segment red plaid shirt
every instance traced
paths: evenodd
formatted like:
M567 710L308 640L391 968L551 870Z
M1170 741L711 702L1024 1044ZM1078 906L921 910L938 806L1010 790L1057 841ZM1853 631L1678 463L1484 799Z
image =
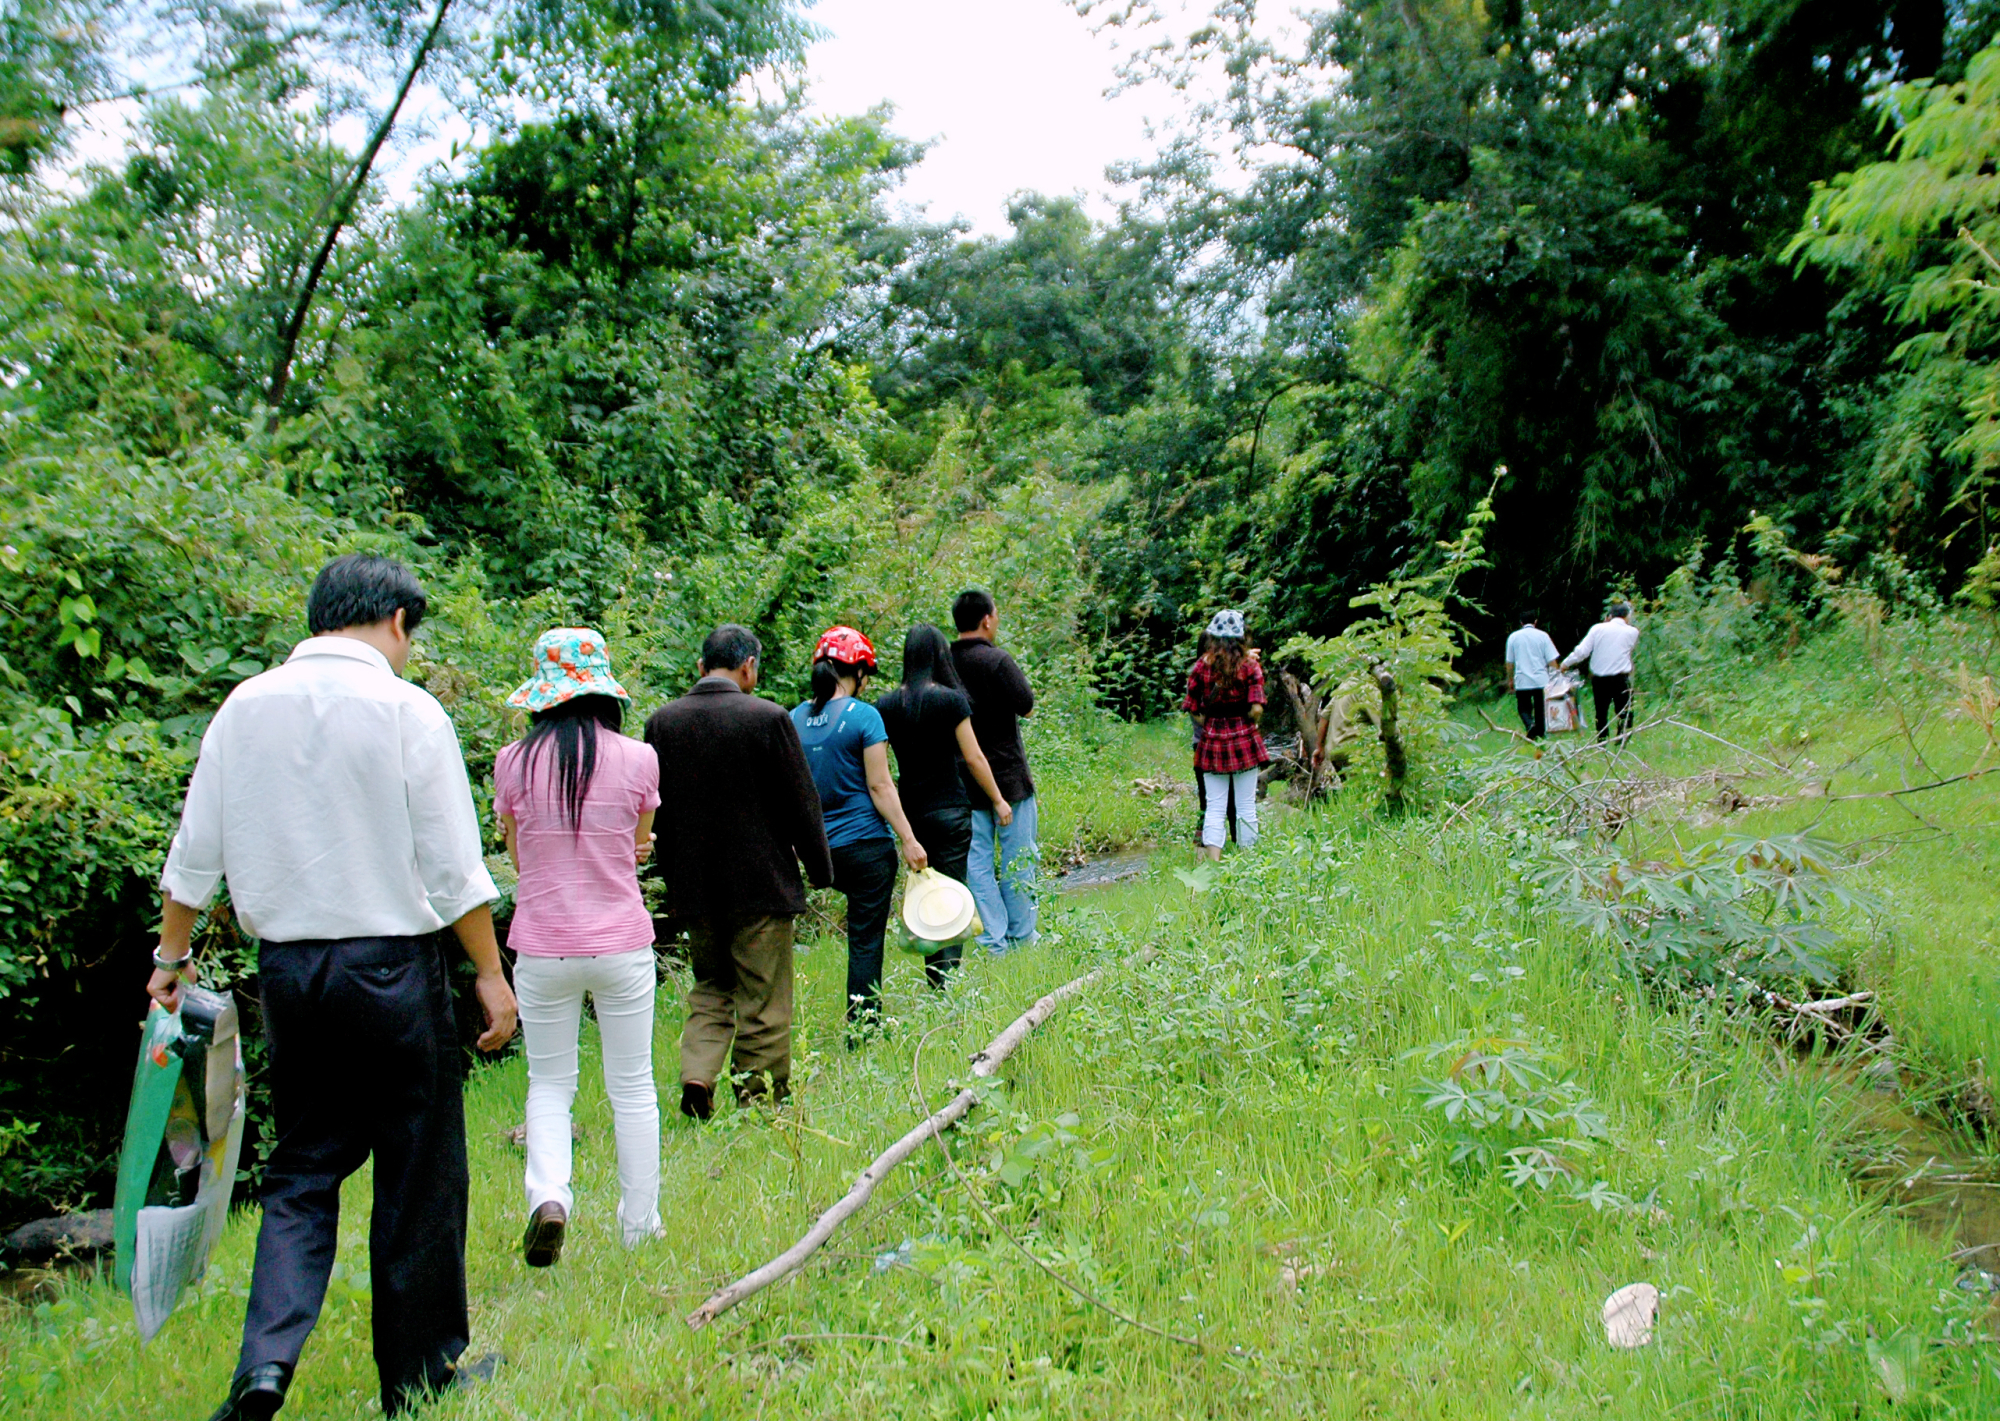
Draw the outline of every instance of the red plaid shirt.
M1255 659L1245 659L1234 685L1221 685L1211 662L1206 658L1197 661L1189 675L1184 706L1188 713L1206 718L1195 747L1195 768L1200 773L1233 774L1261 767L1271 761L1261 735L1248 716L1249 707L1265 705L1264 679L1260 664Z

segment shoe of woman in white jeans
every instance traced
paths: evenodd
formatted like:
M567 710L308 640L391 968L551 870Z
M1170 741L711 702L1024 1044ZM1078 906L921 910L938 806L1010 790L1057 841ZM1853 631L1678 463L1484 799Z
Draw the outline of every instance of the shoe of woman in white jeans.
M604 1087L614 1121L620 1197L618 1220L623 1241L631 1247L659 1233L660 1113L652 1066L656 965L652 947L593 956L520 956L515 966L515 986L528 1064L526 1191L530 1212L549 1200L561 1205L565 1219L572 1213L572 1106L579 1079L579 1032L584 995L592 997L600 1036Z
M619 733L626 694L613 678L602 636L590 628L557 628L536 641L533 676L508 702L532 712L528 735L500 751L495 768L495 807L520 876L507 945L517 953L514 974L529 1072L525 1185L530 1216L522 1247L527 1264L542 1268L558 1261L573 1208L571 1110L578 1083L579 1034L585 995L592 999L599 1025L604 1081L614 1120L620 1185L619 1230L628 1247L659 1234L659 1112L651 1058L655 985L652 921L641 896L635 871L650 851L654 813L659 803L657 757L650 748Z

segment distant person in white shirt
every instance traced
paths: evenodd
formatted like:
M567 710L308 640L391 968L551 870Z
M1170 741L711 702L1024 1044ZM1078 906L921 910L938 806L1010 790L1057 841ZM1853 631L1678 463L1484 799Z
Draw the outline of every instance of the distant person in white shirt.
M1595 625L1561 665L1566 669L1588 659L1597 736L1600 741L1607 737L1609 719L1615 718L1621 742L1631 729L1631 709L1633 650L1641 632L1630 623L1631 605L1622 602L1611 605L1607 619Z
M1510 634L1505 645L1504 656L1516 695L1517 711L1527 737L1532 741L1546 737L1545 695L1550 670L1560 652L1550 636L1537 626L1534 614L1524 615L1522 625Z
M148 993L170 1011L193 976L190 931L225 879L240 924L259 941L259 984L268 1045L275 1138L261 1193L262 1215L239 1360L227 1400L211 1421L270 1418L280 1407L323 1302L335 1258L341 1182L373 1157L371 1235L373 1346L384 1413L395 1416L457 1380L457 1360L470 1339L465 1277L468 1178L460 1057L438 931L448 925L477 970L476 992L488 1026L477 1045L495 1050L514 1034L517 1003L502 971L489 905L499 895L486 866L462 753L450 718L431 694L400 678L428 600L406 567L384 558L349 554L318 574L306 603L310 635L283 664L239 684L220 707L205 735L163 875L163 925Z

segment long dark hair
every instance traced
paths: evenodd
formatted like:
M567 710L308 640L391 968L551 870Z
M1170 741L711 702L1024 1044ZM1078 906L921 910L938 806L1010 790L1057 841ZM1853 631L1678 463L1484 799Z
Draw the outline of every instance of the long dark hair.
M822 657L814 662L811 674L811 692L812 714L816 716L822 712L827 704L839 691L839 681L844 678L853 678L856 682L857 694L869 673L869 668L858 663L852 663L829 657Z
M582 809L597 767L599 727L617 733L622 729L623 703L615 697L602 694L584 694L552 707L533 713L518 762L524 796L534 761L553 745L556 761L555 784L563 815L574 832L580 832Z
M912 701L918 700L933 683L964 693L964 687L950 651L950 643L936 626L917 622L906 635L903 648L902 685L908 689Z
M1210 664L1214 672L1213 691L1209 699L1216 702L1234 702L1245 678L1244 667L1248 655L1246 640L1239 638L1215 636L1209 638L1209 645L1202 655Z

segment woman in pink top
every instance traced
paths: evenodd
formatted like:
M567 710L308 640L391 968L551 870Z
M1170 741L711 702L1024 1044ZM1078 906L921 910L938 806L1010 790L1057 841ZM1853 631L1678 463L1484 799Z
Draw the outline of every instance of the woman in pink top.
M604 1082L614 1119L620 1187L619 1225L627 1247L659 1235L659 1112L651 1060L655 982L652 921L641 896L635 869L650 852L654 812L659 804L657 755L619 732L628 695L612 676L605 639L592 628L558 628L542 634L535 647L535 676L509 696L508 704L531 712L527 736L498 752L494 802L520 879L507 943L516 952L515 983L529 1072L526 1118L526 1190L530 1217L522 1247L529 1267L547 1267L559 1259L572 1201L571 1109L578 1081L578 1037L584 995L592 996L600 1031Z

